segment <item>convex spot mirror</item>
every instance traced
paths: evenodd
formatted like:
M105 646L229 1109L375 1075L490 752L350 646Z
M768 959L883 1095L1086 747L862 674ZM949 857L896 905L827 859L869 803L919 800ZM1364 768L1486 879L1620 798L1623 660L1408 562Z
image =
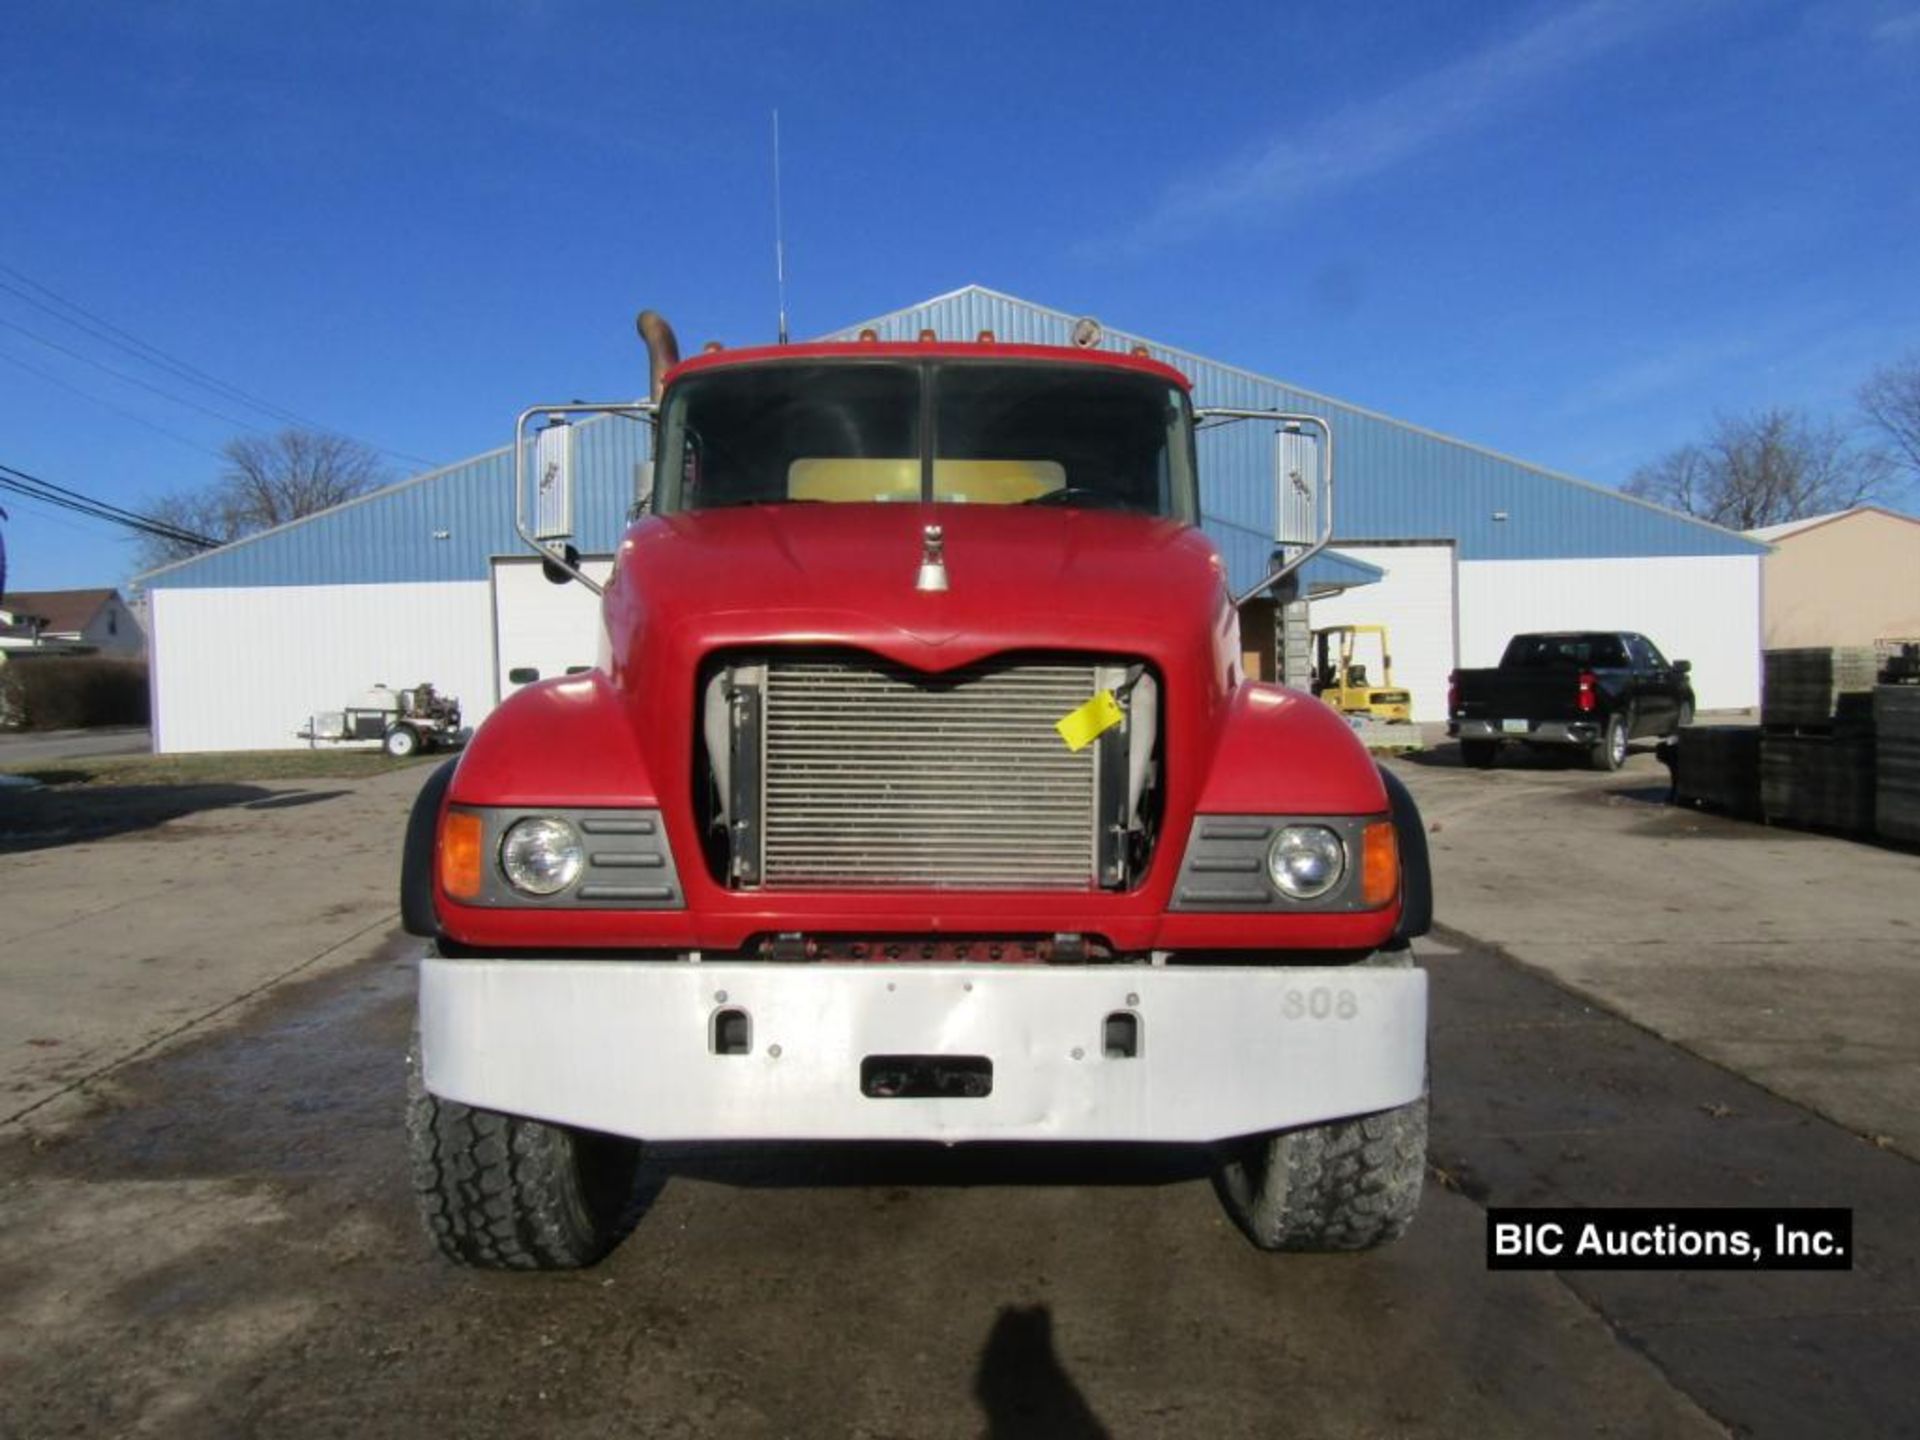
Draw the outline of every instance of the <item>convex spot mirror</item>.
M578 570L580 563L580 553L573 544L565 544L562 549L566 569L551 556L542 557L542 571L545 578L553 584L562 585L569 583L574 577L571 570Z

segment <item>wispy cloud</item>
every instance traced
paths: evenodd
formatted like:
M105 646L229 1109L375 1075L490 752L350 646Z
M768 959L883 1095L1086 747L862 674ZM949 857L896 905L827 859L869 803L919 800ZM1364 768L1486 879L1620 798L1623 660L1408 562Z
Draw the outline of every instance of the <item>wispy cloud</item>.
M1588 0L1570 8L1550 7L1536 24L1390 90L1300 127L1266 138L1232 160L1171 188L1152 212L1123 238L1124 248L1143 249L1184 238L1229 221L1275 216L1315 194L1368 179L1487 126L1547 88L1552 81L1686 15L1693 7L1666 0Z
M1649 353L1636 356L1585 382L1559 411L1560 419L1580 418L1629 408L1653 398L1685 390L1707 377L1748 362L1762 349L1763 340L1747 332L1660 343Z
M1882 45L1899 46L1920 42L1920 7L1879 20L1869 31L1872 40Z

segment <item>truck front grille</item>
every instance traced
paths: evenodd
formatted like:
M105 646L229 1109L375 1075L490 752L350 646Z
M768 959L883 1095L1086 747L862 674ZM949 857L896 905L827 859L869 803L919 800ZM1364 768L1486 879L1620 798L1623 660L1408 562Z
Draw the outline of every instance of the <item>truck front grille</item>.
M1097 745L1070 752L1053 726L1090 697L1096 680L1093 663L986 663L931 677L873 657L844 659L774 659L768 666L765 694L761 880L771 887L842 885L1086 889L1094 888Z

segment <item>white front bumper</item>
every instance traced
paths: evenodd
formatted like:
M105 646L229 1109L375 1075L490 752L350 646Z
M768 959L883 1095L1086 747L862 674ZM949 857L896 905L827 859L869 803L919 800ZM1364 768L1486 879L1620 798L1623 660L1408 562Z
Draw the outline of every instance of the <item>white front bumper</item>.
M426 958L422 964L420 1010L425 1084L438 1096L484 1108L648 1140L1210 1141L1391 1108L1418 1098L1425 1084L1427 975L1418 969L1364 968L860 965ZM869 1055L985 1056L993 1062L991 1094L980 1098L872 1098L861 1092L861 1061ZM712 1018L719 1009L743 1009L752 1019L752 1051L735 1056L712 1053ZM1128 1059L1103 1055L1105 1017L1119 1010L1139 1016L1140 1054Z

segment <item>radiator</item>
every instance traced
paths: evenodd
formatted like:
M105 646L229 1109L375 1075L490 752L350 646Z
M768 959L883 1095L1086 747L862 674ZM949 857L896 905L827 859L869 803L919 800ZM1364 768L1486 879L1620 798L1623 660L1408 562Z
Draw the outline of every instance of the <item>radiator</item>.
M984 664L930 677L875 658L773 660L767 668L762 719L761 883L770 887L833 886L1091 889L1096 882L1097 745L1070 752L1053 726L1094 693L1094 663Z

